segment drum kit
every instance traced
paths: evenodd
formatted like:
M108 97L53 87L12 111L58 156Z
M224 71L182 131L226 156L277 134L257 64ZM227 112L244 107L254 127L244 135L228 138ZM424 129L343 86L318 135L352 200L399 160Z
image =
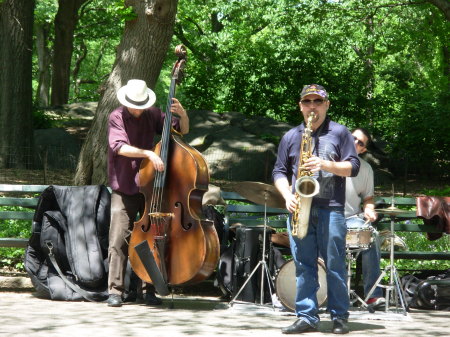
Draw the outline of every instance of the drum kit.
M374 312L374 308L366 303L377 287L385 288L385 312L387 312L391 303L399 310L399 303L405 316L408 310L404 293L401 285L397 270L394 263L394 247L395 235L394 226L396 218L407 215L411 212L397 208L392 202L390 207L383 209L374 209L378 213L389 216L391 221L390 234L389 233L390 243L389 248L390 254L389 264L384 268L379 277L366 296L364 300L357 295L355 291L350 289L351 269L351 263L356 260L359 254L363 251L368 249L373 240L373 229L370 225L368 229L358 230L353 230L349 229L347 233L347 246L348 272L348 287L351 304L359 301L363 308L367 308L370 312ZM389 279L388 284L382 284L382 280L388 273Z
M273 298L273 290L275 290L279 300L288 310L295 311L296 286L295 271L295 265L293 260L289 260L282 266L278 272L274 283L269 272L269 269L265 260L266 252L266 241L267 215L266 211L267 207L285 208L285 200L274 186L258 182L240 182L234 185L233 189L241 195L254 203L264 205L264 232L262 254L262 258L255 267L229 304L232 305L260 266L264 270L261 274L260 299L260 304L263 305L264 283L264 276L268 281L271 298ZM317 293L317 298L319 306L323 305L326 301L327 297L327 291L326 272L325 265L322 259L318 259L318 263L319 289ZM272 300L272 307L274 305Z
M253 202L264 206L264 234L262 252L262 257L245 282L236 294L229 304L233 304L246 285L260 267L262 267L260 292L261 306L264 296L264 277L267 277L271 299L275 289L279 300L288 309L294 311L295 307L296 285L294 260L289 260L281 267L277 274L274 285L265 259L266 249L267 207L285 208L285 200L274 186L258 182L240 182L235 184L233 189L244 197ZM373 240L373 229L370 225L368 229L348 229L346 239L346 249L348 261L348 286L351 303L361 302L363 308L373 311L367 301L377 286L386 289L386 298L385 311L387 312L390 303L394 303L397 309L399 301L405 315L407 311L405 298L394 262L394 240L395 236L394 229L395 218L410 211L398 209L392 202L391 206L385 209L375 209L378 213L389 216L391 220L390 237L390 258L389 263L382 272L364 300L357 295L355 291L350 289L351 269L351 263L356 260L360 252L368 249ZM320 307L327 301L326 267L323 261L318 259L318 271L319 289L317 293L317 300ZM389 277L389 282L386 286L380 283L387 273Z

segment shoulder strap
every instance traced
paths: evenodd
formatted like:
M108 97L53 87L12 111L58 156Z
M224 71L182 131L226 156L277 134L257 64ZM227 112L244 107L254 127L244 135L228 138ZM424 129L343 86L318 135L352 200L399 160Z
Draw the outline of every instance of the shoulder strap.
M48 255L54 267L58 273L61 278L65 283L68 286L74 291L80 295L87 300L93 302L97 302L95 299L91 294L86 291L82 289L77 285L70 281L64 274L61 270L52 252L52 247L48 245L49 249L49 253Z

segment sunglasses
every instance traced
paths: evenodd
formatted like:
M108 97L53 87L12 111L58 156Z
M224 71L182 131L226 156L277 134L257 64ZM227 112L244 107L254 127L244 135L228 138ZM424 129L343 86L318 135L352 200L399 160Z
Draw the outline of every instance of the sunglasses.
M307 99L303 100L300 100L301 104L308 106L312 104L310 103L313 103L318 106L322 105L325 101L324 99L315 99L313 100Z
M354 139L359 146L364 147L365 147L365 144L360 140L356 138L358 137L353 136Z

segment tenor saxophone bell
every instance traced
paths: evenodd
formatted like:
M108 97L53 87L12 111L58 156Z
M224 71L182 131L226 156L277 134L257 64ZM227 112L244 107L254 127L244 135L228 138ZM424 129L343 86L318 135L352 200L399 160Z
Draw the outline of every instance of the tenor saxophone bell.
M312 198L319 193L320 185L318 181L313 177L308 176L304 176L296 180L295 187L296 192L299 197L299 205L297 210L297 215L296 222L294 225L296 230L294 234L300 239L304 238L307 234L309 222Z
M296 180L295 187L295 191L303 198L311 198L318 194L319 192L320 187L319 183L314 177L308 176L304 176Z
M320 185L318 181L312 176L312 172L304 170L303 167L306 160L312 156L312 136L311 138L312 131L311 126L314 113L312 112L307 120L306 127L302 137L300 150L297 176L298 178L295 183L295 197L297 201L297 205L292 217L291 226L291 234L301 239L306 236L308 229L311 205L312 203L312 198L319 193Z

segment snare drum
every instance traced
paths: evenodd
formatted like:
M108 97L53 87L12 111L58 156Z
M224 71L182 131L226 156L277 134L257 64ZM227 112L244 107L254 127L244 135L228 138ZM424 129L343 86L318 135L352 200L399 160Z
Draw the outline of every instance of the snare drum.
M294 260L289 260L281 267L277 276L275 284L276 289L276 293L281 303L288 309L295 312L296 284L296 278L295 265ZM326 272L325 265L322 259L318 259L318 274L319 288L317 292L317 299L319 307L323 305L326 301L327 297L327 291Z
M373 229L370 227L366 228L360 229L349 229L347 230L346 241L346 248L348 249L369 248L370 245L373 241Z

